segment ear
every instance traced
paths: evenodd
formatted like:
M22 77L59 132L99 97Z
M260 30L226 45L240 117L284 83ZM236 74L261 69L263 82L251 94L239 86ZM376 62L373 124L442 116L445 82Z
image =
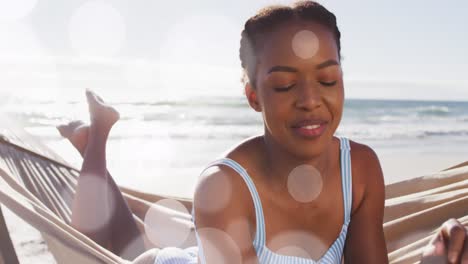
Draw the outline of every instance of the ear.
M245 94L247 98L249 104L255 111L260 112L262 111L260 104L258 101L257 94L257 90L253 88L249 82L248 81L245 85L244 90L245 88Z

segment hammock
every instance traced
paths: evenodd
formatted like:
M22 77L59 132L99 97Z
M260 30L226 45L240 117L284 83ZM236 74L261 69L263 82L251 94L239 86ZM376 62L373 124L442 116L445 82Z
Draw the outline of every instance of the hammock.
M99 245L70 226L71 206L79 172L39 141L21 129L11 127L7 129L0 127L0 203L8 208L35 228L40 231L50 251L58 263L129 263L129 260L125 260ZM443 222L449 218L456 218L468 227L468 164L465 163L440 172L386 186L386 202L384 222L384 228L390 263L418 263L422 249ZM0 263L18 263L13 247L0 211ZM154 202L165 197L120 187L126 198L137 198L150 202Z

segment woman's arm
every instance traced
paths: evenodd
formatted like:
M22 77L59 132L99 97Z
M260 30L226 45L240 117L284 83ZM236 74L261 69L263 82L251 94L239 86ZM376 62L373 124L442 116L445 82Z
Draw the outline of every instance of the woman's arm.
M347 238L344 251L345 263L358 263L363 264L384 263L388 263L388 259L383 229L383 219L385 196L385 188L382 170L377 156L373 150L365 145L356 144L352 146L353 166L353 184L365 186L362 198L352 215L350 224L348 228Z
M215 264L219 263L232 264L244 263L253 264L257 264L258 262L255 250L252 243L252 239L248 222L249 209L253 203L246 185L242 180L232 169L222 166L218 167L214 167L205 173L197 186L194 197L195 217L195 224L197 233L201 242L198 246L202 248L206 262L199 262L202 263Z
M385 198L385 188L382 170L377 156L372 149L364 145L355 144L352 146L353 166L353 186L358 185L365 186L364 193L352 215L344 251L345 263L388 263L388 260L383 229L383 217ZM447 261L452 255L456 255L458 259L452 263L468 263L468 234L465 228L459 222L454 219L450 219L441 226L440 230L433 238L424 251L422 263L447 263Z

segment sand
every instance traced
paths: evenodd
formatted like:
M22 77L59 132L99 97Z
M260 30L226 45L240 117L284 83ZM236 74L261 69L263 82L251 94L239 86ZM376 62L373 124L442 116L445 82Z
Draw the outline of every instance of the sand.
M55 260L49 251L39 232L14 214L2 205L2 210L6 220L8 229L16 251L18 257L21 264L41 264L56 263Z
M402 153L398 155L381 155L380 160L385 179L385 183L388 184L404 180L429 174L448 168L466 161L468 161L468 155L462 155L458 156L452 155L428 154L423 155L415 153Z

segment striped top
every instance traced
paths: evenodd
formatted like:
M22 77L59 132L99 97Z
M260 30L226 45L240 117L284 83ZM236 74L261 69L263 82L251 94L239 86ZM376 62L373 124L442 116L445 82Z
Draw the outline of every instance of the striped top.
M214 166L225 165L235 170L245 181L252 196L254 203L256 218L256 233L253 241L253 245L259 259L259 263L264 264L274 263L289 264L339 264L342 260L343 250L346 238L348 228L351 218L352 196L352 178L351 167L350 146L348 138L340 138L340 167L344 209L344 223L340 233L331 246L319 260L278 254L269 249L266 245L265 224L261 201L259 195L251 178L243 167L234 160L227 158L220 159L209 164L205 170ZM171 262L171 256L163 258L168 261L160 262L156 261L157 264L165 263L170 264L175 264L196 263L196 258L192 252L191 258L185 253L179 249L179 254L170 254L175 258ZM203 252L201 247L199 247L198 253L203 264L205 263ZM187 255L186 262L181 260L182 252ZM199 245L201 244L197 234L197 240ZM194 212L192 209L192 217L194 220Z

